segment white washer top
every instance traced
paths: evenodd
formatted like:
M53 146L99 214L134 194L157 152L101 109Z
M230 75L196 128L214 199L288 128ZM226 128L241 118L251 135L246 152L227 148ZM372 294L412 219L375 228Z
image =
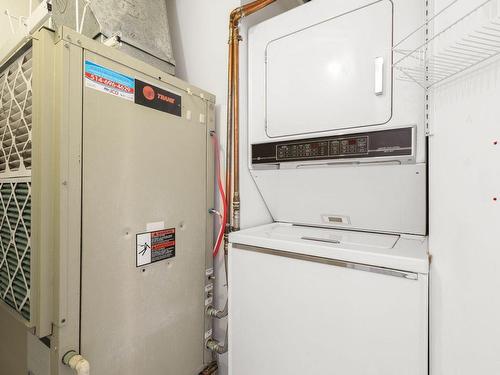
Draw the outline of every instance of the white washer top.
M231 243L283 251L380 267L425 274L429 273L428 241L426 236L384 234L354 231L298 226L286 223L273 223L231 233L229 238Z

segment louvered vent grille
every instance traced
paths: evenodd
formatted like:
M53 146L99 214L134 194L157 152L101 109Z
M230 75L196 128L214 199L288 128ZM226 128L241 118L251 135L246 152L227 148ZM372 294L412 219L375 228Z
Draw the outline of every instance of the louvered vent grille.
M32 50L30 49L23 54L0 74L0 140L1 144L0 153L0 175L14 171L31 170L31 155L32 101L31 81L32 77Z
M31 187L29 182L2 182L0 188L0 297L9 305L20 313L26 320L30 321L30 270L31 248L30 244L31 228Z
M0 73L0 299L17 311L28 323L31 318L30 306L31 250L30 240L31 232L31 163L32 147L31 140L32 118L32 93L31 89L32 73L32 52L31 48L24 52Z

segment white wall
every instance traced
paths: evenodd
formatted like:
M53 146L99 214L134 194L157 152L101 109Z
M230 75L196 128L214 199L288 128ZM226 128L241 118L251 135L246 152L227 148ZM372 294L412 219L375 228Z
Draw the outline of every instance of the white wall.
M430 147L430 251L432 256L431 273L431 343L430 347L431 375L500 374L500 323L500 302L498 295L500 288L500 247L499 243L500 207L500 142L500 122L500 60L490 60L486 65L469 71L463 76L450 80L445 84L432 90L431 95L432 109ZM445 22L438 21L435 32L484 1L480 0L469 0L458 3L457 11L445 16ZM436 11L450 2L446 0L436 0Z
M230 12L240 4L240 0L219 0L215 1L199 0L166 0L171 30L174 53L176 60L178 77L213 93L217 96L216 110L216 126L220 138L222 151L225 155L227 80L228 19ZM247 92L246 40L246 33L247 27L287 10L299 4L299 0L280 0L263 11L246 19L242 25L242 35L244 39L241 45L241 92L241 158L240 162L241 176L241 196L242 200L241 211L241 220L242 228L268 222L272 220L258 192L248 171L246 142L247 138L246 113ZM216 276L218 281L216 288L216 301L219 307L223 307L226 297L225 279L221 252L216 262ZM216 322L215 333L216 338L223 339L227 321ZM222 356L220 363L222 367L220 371L222 375L227 373L226 357ZM225 158L221 157L222 163L225 163ZM245 3L250 1L241 1Z

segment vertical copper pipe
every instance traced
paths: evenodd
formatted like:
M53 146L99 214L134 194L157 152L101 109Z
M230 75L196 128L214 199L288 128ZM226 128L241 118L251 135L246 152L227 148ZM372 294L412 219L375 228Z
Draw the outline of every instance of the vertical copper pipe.
M232 32L235 31L230 28L229 33L228 71L228 86L227 109L227 123L226 146L226 179L225 183L226 197L226 210L229 212L226 216L224 239L224 250L227 255L228 248L228 236L231 229L231 217L232 181L231 171L232 169L232 137L233 97L234 92L233 83L233 72L234 58L233 51Z
M227 205L228 212L226 224L225 243L224 247L227 252L229 230L240 230L240 202L239 179L239 43L241 39L239 32L239 26L242 18L259 11L277 0L257 0L235 9L231 13L229 23L229 52L230 56L229 60L228 77L230 82L228 85L228 139L226 161L226 183ZM232 192L232 198L229 198Z
M233 54L234 62L234 66L233 70L234 80L233 87L234 91L233 100L233 230L237 231L240 230L240 204L239 181L239 43L240 37L238 28L236 31Z

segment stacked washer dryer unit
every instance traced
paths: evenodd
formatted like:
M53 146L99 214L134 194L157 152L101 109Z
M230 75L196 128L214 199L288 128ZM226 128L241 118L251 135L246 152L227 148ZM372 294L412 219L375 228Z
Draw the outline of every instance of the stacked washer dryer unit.
M273 223L232 233L229 262L230 310L229 333L229 373L233 375L274 374L424 375L428 373L428 320L427 181L424 93L418 86L397 77L392 68L394 41L403 38L425 20L425 2L420 0L341 1L316 0L251 28L249 34L249 164L251 174L273 218Z

